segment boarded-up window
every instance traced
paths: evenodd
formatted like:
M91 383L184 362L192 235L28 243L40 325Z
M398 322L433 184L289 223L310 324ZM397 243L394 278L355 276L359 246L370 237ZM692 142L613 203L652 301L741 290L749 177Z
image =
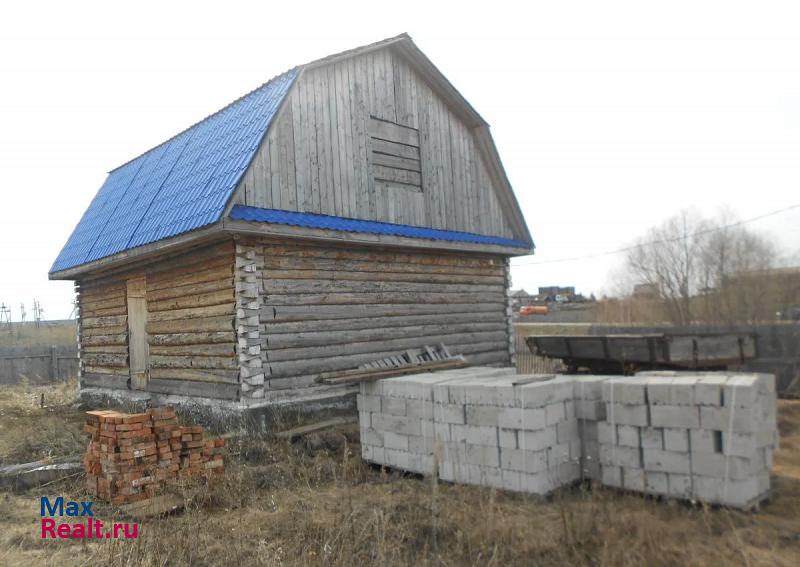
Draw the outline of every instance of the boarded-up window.
M417 129L412 128L391 122L371 117L369 129L371 144L372 172L375 180L387 185L400 187L415 191L422 191L419 143L419 133Z

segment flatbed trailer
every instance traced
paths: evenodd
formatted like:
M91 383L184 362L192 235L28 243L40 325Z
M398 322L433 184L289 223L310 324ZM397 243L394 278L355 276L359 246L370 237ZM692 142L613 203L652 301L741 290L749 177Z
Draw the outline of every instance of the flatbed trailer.
M593 373L618 373L627 374L642 370L674 369L713 370L735 369L758 355L755 334L707 334L582 335L578 336L531 336L526 338L526 343L533 354L544 357L561 359L571 374L586 369Z

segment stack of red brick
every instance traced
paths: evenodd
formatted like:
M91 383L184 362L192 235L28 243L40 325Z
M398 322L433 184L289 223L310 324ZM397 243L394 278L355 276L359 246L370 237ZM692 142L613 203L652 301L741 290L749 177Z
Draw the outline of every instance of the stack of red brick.
M90 435L90 440L84 459L88 489L91 494L115 504L122 504L144 500L156 495L170 482L206 475L212 477L224 474L223 452L225 439L205 439L202 426L180 426L174 408L164 407L148 410L144 413L128 414L109 410L89 411L84 431Z

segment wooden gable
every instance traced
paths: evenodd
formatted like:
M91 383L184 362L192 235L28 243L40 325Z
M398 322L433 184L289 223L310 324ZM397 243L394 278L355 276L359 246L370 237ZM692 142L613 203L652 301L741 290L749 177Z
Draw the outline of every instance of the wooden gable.
M304 67L271 128L238 187L232 203L250 206L307 212L512 238L532 242L487 130L487 126L460 96L451 95L432 79L435 69L407 38L378 48L331 58ZM424 58L421 64L414 60L415 55Z

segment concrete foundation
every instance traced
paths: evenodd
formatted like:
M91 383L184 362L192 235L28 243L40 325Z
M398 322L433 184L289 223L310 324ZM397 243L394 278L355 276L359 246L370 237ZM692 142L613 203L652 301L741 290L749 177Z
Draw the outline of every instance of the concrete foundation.
M626 490L747 508L763 500L769 493L769 471L777 441L775 377L763 374L729 374L645 373L632 377L592 376L517 376L511 369L471 368L394 378L362 384L358 402L363 458L368 461L452 481L544 495L559 487L584 478Z
M129 412L141 412L150 407L173 406L181 418L218 432L245 429L256 433L272 431L277 423L293 423L313 413L315 418L342 414L353 415L356 405L356 386L333 388L328 387L316 391L310 387L299 395L293 389L277 392L269 398L245 399L239 402L208 398L170 395L138 391L101 388L81 388L80 401L92 408L111 408Z

